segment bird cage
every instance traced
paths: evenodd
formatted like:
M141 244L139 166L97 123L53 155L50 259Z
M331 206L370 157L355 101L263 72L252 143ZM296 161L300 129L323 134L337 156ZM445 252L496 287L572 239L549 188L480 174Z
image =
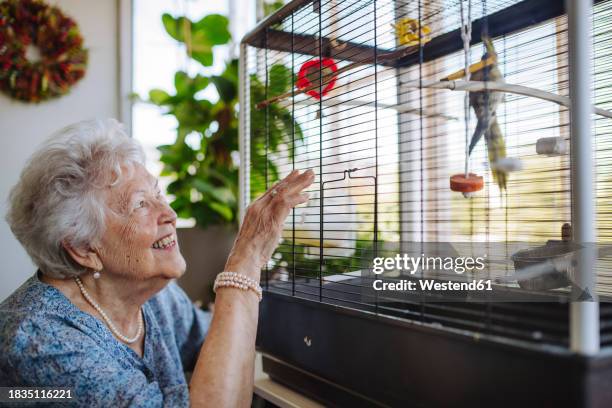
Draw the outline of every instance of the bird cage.
M294 169L316 171L308 204L296 207L287 219L281 243L262 273L264 292L257 344L264 356L264 369L271 377L333 406L481 406L594 406L610 406L612 390L600 384L612 375L612 306L606 301L612 293L610 274L612 191L612 78L608 64L612 59L612 1L569 1L547 0L293 0L264 20L242 40L240 51L240 206L242 215L249 203ZM457 269L457 260L479 259L478 267ZM450 259L451 267L424 267L432 259ZM396 261L380 276L373 266L387 259ZM412 268L399 266L403 256L423 263ZM388 282L403 290L375 288ZM424 281L441 289L419 286Z

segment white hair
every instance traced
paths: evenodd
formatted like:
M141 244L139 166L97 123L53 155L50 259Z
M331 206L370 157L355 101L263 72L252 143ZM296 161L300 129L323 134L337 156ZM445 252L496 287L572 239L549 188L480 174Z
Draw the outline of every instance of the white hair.
M144 152L139 143L127 135L122 125L114 119L84 121L69 126L52 135L29 159L9 197L9 209L6 218L11 230L40 270L49 276L62 279L79 275L87 270L74 261L64 248L63 243L75 248L91 248L97 244L105 231L105 204L102 200L102 189L118 181L122 174L122 168L130 170L135 163L144 164Z

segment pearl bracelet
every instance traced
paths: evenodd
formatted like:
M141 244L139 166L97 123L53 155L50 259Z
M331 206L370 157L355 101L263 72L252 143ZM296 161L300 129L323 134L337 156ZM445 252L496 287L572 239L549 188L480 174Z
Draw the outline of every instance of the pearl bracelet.
M216 294L218 288L227 287L232 287L244 290L250 290L254 292L257 296L260 302L262 299L262 289L258 282L253 279L246 276L242 274L234 272L223 272L218 274L216 278L214 283L213 290Z

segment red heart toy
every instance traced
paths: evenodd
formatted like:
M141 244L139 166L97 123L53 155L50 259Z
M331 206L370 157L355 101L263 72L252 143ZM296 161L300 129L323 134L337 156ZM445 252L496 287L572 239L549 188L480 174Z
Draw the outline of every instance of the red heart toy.
M313 87L316 87L305 92L308 93L307 94L317 99L321 99L321 96L326 96L328 92L332 90L338 78L334 75L338 70L336 63L330 58L323 58L322 60L316 59L305 62L301 67L298 74L298 78L295 85L301 90ZM322 90L322 94L319 94L318 90L320 90L319 79L323 78L324 83L329 76L332 76L325 85ZM319 69L321 69L322 73L319 73Z

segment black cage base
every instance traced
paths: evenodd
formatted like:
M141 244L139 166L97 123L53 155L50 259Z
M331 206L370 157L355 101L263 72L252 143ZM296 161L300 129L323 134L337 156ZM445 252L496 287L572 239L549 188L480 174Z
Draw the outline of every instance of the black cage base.
M588 408L612 406L612 353L603 352L594 357L580 356L558 347L519 345L514 342L505 342L424 325L404 320L268 292L262 301L257 346L264 355L264 370L271 378L319 401L327 406L348 407L386 406L397 407L573 407Z

